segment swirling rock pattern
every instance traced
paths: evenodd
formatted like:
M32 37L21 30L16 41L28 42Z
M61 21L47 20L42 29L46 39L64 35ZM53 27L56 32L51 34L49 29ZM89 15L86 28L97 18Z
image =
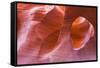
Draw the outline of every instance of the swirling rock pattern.
M83 17L78 17L72 24L71 30L71 34L73 45L74 50L78 50L84 47L86 44L94 34L94 28L92 24L87 20Z
M78 61L91 60L96 60L96 10L95 8L79 7L65 6L49 5L45 5L37 4L39 5L33 4L26 4L18 3L17 8L17 62L19 65L22 64L32 64L45 63L64 62ZM84 14L83 11L86 11ZM91 12L92 9L92 14Z

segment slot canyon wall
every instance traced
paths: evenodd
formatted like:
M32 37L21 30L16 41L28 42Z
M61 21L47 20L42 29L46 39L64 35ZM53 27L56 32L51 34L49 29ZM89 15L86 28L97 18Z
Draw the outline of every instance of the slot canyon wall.
M75 6L68 6L50 5L34 4L30 4L18 3L17 6L17 63L18 65L23 64L32 64L49 63L64 62L81 61L96 60L96 40L97 42L96 34L97 36L96 31L97 26L96 23L97 23L96 19L96 7Z

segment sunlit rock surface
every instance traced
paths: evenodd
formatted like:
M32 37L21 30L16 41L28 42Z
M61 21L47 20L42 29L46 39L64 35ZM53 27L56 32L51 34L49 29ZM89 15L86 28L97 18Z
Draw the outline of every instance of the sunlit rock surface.
M76 18L76 19L72 24L71 31L71 35L73 48L74 50L78 50L84 47L85 47L86 43L90 40L91 36L92 38L94 34L94 28L92 24L86 19L83 17L80 17Z
M17 62L19 65L22 64L33 64L44 63L63 62L82 61L91 60L95 60L96 58L96 9L91 7L90 8L84 7L65 6L50 5L46 5L26 4L18 3L17 8ZM82 12L84 11L85 13Z

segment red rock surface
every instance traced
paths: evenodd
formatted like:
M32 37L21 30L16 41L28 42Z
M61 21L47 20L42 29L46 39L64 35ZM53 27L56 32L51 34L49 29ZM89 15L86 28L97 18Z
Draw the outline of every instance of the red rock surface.
M78 17L72 24L71 31L71 36L74 50L79 50L84 47L85 47L86 43L90 40L90 38L94 36L94 27L93 26L86 18L82 17Z
M17 8L17 46L17 58L18 64L32 64L43 63L62 62L80 61L89 60L95 60L96 58L96 10L95 8L87 7L80 7L66 6L48 5L42 5L30 4L26 4L18 3ZM83 24L81 25L74 26L73 24L77 23L75 22ZM84 47L80 48L82 45L79 43L83 41L84 45ZM84 23L79 22L81 21L83 17L85 19ZM93 30L92 32L91 29L89 33L89 30L90 26L92 26ZM78 40L82 40L81 41L77 41L75 37L76 37L77 34ZM84 14L83 11L86 11ZM78 44L75 43L79 42L78 43ZM86 42L84 41L87 40ZM76 48L77 50L74 49ZM81 16L82 18L80 18ZM78 20L79 18L80 20ZM87 39L88 37L88 41ZM80 38L81 37L83 38Z

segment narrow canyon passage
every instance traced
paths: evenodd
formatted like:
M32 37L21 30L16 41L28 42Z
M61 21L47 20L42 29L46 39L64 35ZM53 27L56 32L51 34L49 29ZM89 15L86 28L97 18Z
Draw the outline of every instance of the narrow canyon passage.
M22 64L32 64L45 63L64 62L80 61L89 60L95 60L96 58L96 9L91 7L90 8L86 7L78 7L66 6L48 5L44 5L38 4L40 5L30 4L23 4L19 3L17 6L17 21L18 19L17 26L17 62L19 65ZM73 26L73 24L77 23L81 23L82 18L83 19L85 19L85 20L82 25ZM81 44L79 43L83 43L84 45L84 46ZM77 40L82 40L77 42ZM80 28L75 28L78 27ZM84 14L83 12L84 10ZM78 20L79 19L81 20Z

